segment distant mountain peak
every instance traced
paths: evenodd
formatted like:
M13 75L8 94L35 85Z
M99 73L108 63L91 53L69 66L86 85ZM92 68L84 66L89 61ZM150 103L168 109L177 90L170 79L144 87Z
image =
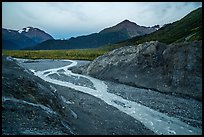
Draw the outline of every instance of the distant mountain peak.
M27 27L25 28L24 28L20 30L18 30L18 33L27 32L34 27Z
M132 22L127 19L126 19L120 23L134 23Z
M6 29L2 28L2 33L3 45L3 49L21 49L26 48L30 46L33 46L39 43L43 42L47 40L53 39L53 37L49 34L45 32L44 31L37 28L32 27L28 26L30 27L27 27L17 30Z
M124 22L131 22L127 19L123 20L125 21L121 21Z
M26 32L24 33L26 33L30 31L34 31L38 30L43 31L41 30L40 29L29 26L24 28L23 28L19 30L18 29L18 33Z
M34 27L29 26L27 27L26 27L20 30L18 30L18 33L22 34L32 39L37 43L38 43L51 39L53 39L53 37L47 33L42 30L38 28L34 28Z
M114 26L125 25L125 26L128 25L138 25L134 22L132 22L126 19L125 20L121 22Z
M154 28L142 26L137 25L135 22L132 22L126 19L124 20L123 21L119 23L114 26L107 28L106 28L99 33L105 33L112 32L123 31L121 32L128 33L126 34L130 37L129 38L142 35L148 34L157 30Z

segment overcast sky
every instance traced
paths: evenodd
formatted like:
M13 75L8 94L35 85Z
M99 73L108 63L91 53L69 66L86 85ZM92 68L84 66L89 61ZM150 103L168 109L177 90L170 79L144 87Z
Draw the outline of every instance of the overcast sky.
M195 9L202 6L202 2L64 2L66 3L60 2L3 2L2 6L2 27L10 29L18 30L25 27L30 26L39 28L52 35L55 39L62 38L66 38L89 34L93 33L98 32L105 28L110 27L126 19L136 23L139 25L144 26L162 25L173 22L180 19Z

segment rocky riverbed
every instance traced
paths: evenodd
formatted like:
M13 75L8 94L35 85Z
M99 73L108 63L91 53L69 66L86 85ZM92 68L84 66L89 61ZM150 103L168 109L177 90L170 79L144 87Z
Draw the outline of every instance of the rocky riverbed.
M69 62L48 61L44 62L41 60L36 61L30 60L24 60L24 64L16 61L9 57L2 56L2 135L61 135L65 134L96 135L100 134L105 135L120 135L156 134L146 127L140 122L132 117L122 112L116 108L105 103L104 101L84 93L77 91L73 89L46 82L38 77L34 76L32 72L24 66L27 64L31 64L28 66L33 67L37 70L46 70L49 65L54 64L53 68L70 64ZM30 65L34 63L37 65Z

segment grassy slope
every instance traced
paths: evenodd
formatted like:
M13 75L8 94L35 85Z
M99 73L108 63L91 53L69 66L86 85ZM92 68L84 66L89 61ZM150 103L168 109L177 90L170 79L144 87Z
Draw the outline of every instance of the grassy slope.
M147 35L137 37L114 44L110 45L105 45L108 47L109 46L110 47L111 46L113 49L116 48L129 45L136 45L144 42L153 41L159 41L168 44L175 42L179 42L184 41L189 35L189 39L187 40L186 41L200 40L202 39L202 8L198 8L190 13L180 20L177 21L173 23L168 24L164 27L160 28L159 30Z

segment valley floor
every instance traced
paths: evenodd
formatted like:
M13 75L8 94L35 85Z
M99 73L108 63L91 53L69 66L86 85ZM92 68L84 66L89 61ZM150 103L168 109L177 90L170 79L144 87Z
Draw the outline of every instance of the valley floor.
M64 102L65 107L69 108L71 112L71 117L69 117L69 123L72 133L77 134L116 134L120 135L137 134L201 134L202 126L202 103L197 100L180 98L145 89L141 89L121 84L105 81L98 80L90 77L73 73L68 69L75 65L84 65L89 62L84 61L62 60L27 60L17 59L20 65L26 69L32 71L35 75L48 82L52 88L61 98ZM14 124L9 124L7 120L3 120L3 127L7 127L11 126L15 128ZM9 133L8 128L3 130ZM15 69L10 69L10 71L15 71Z

